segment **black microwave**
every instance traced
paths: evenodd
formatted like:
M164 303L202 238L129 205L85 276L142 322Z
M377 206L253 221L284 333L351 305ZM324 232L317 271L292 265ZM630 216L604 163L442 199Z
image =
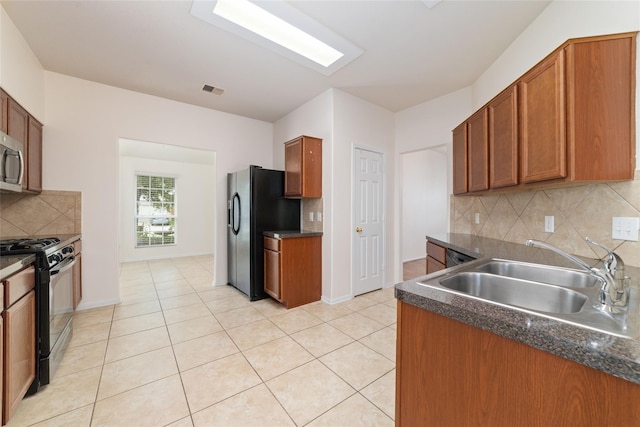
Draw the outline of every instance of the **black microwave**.
M0 191L7 192L21 192L24 170L23 144L5 133L0 131Z

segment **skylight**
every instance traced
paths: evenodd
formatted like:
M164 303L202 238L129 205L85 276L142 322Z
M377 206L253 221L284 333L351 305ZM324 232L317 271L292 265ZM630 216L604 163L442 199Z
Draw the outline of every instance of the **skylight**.
M191 11L192 15L278 53L290 59L326 75L330 75L350 62L361 54L362 50L345 39L318 23L283 1L277 0L254 2L247 0L222 0L212 1L194 0Z

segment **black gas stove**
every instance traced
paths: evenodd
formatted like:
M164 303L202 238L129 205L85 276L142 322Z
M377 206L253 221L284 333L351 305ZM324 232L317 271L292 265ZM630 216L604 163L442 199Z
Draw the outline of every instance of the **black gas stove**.
M73 279L72 270L76 261L72 242L69 238L49 237L37 237L33 238L0 239L0 256L26 255L31 254L35 255L36 279L36 343L37 353L36 379L27 394L33 394L41 387L49 383L66 347L71 337L72 331L73 297Z

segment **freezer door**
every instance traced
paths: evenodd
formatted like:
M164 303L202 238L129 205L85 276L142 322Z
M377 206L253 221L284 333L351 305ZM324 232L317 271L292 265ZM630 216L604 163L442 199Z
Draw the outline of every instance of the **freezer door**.
M246 169L236 173L236 192L238 196L236 200L239 211L235 213L239 219L239 224L236 224L236 281L232 284L246 295L250 295L251 244L250 239L251 192L250 185L250 170Z
M228 283L234 285L237 281L237 277L236 234L232 231L237 227L236 222L236 217L238 213L235 208L234 201L236 194L236 173L229 173L227 177L227 211L228 224L227 237L227 253L228 275ZM239 225L239 218L237 218L238 223Z

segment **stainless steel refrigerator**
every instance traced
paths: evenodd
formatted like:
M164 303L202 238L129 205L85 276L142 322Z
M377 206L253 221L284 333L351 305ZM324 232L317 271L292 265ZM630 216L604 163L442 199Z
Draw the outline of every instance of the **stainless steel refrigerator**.
M264 290L264 251L263 231L300 230L300 200L284 198L284 171L264 169L258 166L251 166L247 169L228 174L227 192L228 220L228 242L227 247L228 269L228 283L249 296L251 301L262 299L268 297Z

